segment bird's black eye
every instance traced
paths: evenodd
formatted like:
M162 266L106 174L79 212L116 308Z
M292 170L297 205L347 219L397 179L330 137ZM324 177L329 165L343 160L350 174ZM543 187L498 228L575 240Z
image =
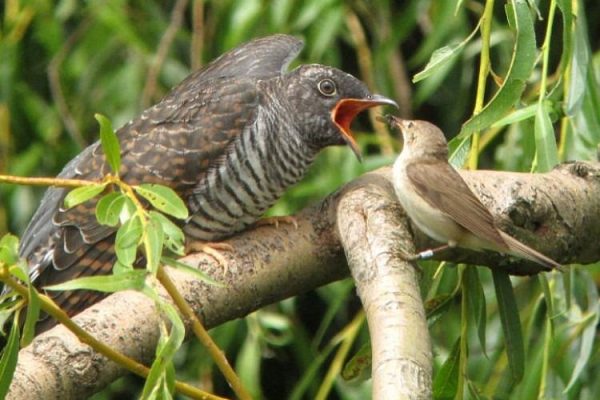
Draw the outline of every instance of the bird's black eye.
M336 94L336 87L334 82L330 79L322 79L318 84L318 88L321 94L325 95L326 96L332 96Z

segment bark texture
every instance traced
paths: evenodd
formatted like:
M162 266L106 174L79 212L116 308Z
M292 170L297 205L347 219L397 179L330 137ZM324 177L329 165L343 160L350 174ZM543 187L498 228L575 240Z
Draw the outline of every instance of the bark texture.
M186 262L195 265L224 282L224 287L208 286L188 275L173 271L169 272L185 297L209 327L243 316L265 305L306 291L347 276L350 269L366 311L374 347L373 372L376 398L396 397L417 398L430 395L431 386L431 350L414 267L398 258L396 253L431 247L435 244L409 224L395 200L389 183L390 169L385 168L360 178L316 205L308 208L297 216L299 226L263 227L246 232L228 241L236 249L228 256L229 266L225 272L210 257L200 254L186 257ZM591 263L600 259L600 164L577 162L562 165L547 174L527 174L485 171L463 172L463 177L497 218L503 230L561 263ZM80 342L61 325L36 338L32 344L20 351L18 364L8 399L85 399L126 372ZM158 337L157 323L160 318L150 300L135 292L122 292L113 295L77 316L75 320L97 337L116 349L146 364L152 360ZM506 269L513 273L530 274L540 271L536 265L496 254L470 252L458 249L437 256L446 260ZM396 387L407 385L408 392ZM344 247L348 258L348 265L344 256Z

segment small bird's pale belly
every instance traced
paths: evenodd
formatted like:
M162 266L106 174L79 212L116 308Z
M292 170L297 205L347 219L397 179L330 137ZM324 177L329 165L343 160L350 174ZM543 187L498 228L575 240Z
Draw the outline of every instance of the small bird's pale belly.
M419 196L403 173L394 173L394 186L397 197L409 217L416 224L418 228L430 237L442 243L460 243L465 235L466 230L444 213L433 207Z

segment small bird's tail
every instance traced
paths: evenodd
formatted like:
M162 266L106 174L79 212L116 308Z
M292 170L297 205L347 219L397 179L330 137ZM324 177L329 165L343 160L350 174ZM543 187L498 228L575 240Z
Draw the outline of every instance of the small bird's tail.
M517 240L516 239L501 231L500 232L501 236L509 248L511 253L513 254L532 261L537 263L543 266L548 270L556 269L563 270L562 265Z

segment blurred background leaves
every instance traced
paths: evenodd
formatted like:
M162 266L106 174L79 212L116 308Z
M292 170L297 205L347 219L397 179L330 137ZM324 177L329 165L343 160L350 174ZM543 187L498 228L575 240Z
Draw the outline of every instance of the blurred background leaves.
M363 79L373 90L396 99L401 106L400 115L429 120L440 126L451 139L473 115L477 98L487 105L515 67L527 71L509 108L478 128L476 148L470 140L451 143L455 147L465 146L480 168L524 171L551 167L554 151L558 160L596 160L600 138L600 31L595 23L600 17L600 4L593 0L530 0L525 3L531 31L527 38L536 50L523 59L517 59L518 34L514 17L507 5L523 5L526 1L456 0L314 0L178 1L100 0L95 1L3 0L0 19L0 173L27 176L53 176L84 147L98 139L94 113L108 115L117 128L163 96L189 73L242 41L277 32L303 36L307 45L296 63L319 63L337 66ZM430 319L433 339L440 398L600 398L597 336L599 275L597 266L576 268L565 276L511 279L523 330L525 374L520 384L511 380L496 297L490 271L483 269L442 268L435 276L437 265L424 262L423 295L432 303L445 299ZM234 321L212 330L213 336L231 358L257 398L303 398L362 399L369 395L369 381L347 382L337 377L330 388L325 384L333 358L359 316L360 306L350 281L342 281L261 310L242 321ZM382 124L374 121L375 113L356 122L357 137L367 156L360 165L347 148L330 148L319 157L306 179L285 195L271 212L285 215L317 200L363 172L391 162L401 146ZM0 185L0 231L21 234L38 203L43 189ZM178 376L218 393L228 393L228 389L198 344L189 342L178 352ZM97 400L137 396L143 385L135 378L126 376L97 396ZM444 58L422 81L412 83L414 76L425 69L437 49ZM352 337L351 353L361 348L369 338L364 323ZM489 43L477 27L486 7L491 11ZM479 82L483 51L489 52L489 68ZM463 313L462 297L468 298L476 317ZM461 164L467 160L467 152L458 153Z

